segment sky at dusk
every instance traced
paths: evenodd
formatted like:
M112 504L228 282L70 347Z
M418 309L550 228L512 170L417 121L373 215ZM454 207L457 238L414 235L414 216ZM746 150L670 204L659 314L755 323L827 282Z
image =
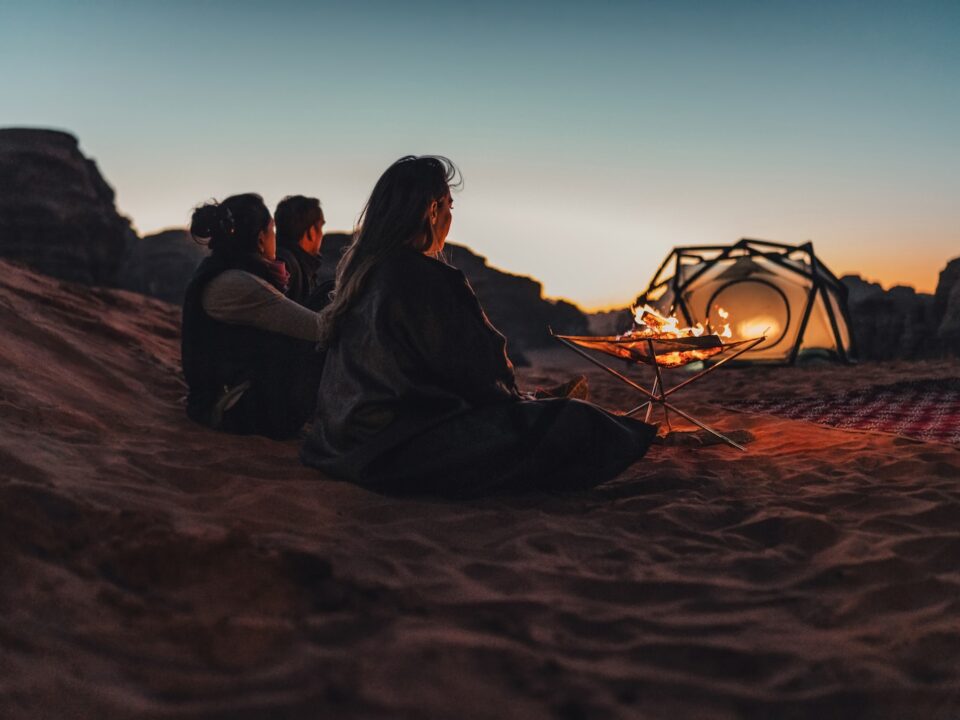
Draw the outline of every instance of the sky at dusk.
M192 207L208 198L256 190L272 205L287 193L320 197L330 230L351 228L379 173L402 154L444 154L464 173L450 239L468 245L498 267L541 279L546 292L594 308L631 302L673 245L732 242L741 237L813 243L824 261L838 274L856 272L887 286L903 282L931 292L947 259L960 256L960 2L550 2L369 2L66 2L0 0L0 126L43 126L71 131L117 192L117 205L142 234L187 224Z

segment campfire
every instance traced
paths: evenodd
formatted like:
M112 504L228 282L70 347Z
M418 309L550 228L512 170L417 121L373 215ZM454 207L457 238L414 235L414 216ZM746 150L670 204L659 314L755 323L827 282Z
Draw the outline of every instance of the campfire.
M675 315L667 317L661 314L655 309L646 304L632 309L635 326L617 338L621 340L634 340L643 341L650 339L659 341L670 340L683 340L675 350L655 353L656 363L664 367L681 367L692 362L705 360L723 351L724 347L723 339L733 337L728 319L729 315L723 308L718 308L718 314L725 322L723 327L718 331L705 327L701 322L692 327L680 327L680 321Z
M755 347L766 339L764 335L733 341L728 312L717 306L717 315L724 324L719 330L698 323L695 327L681 327L678 317L663 315L648 305L633 309L635 325L628 331L618 336L568 336L552 334L555 339L582 357L615 377L644 396L646 401L625 413L628 417L644 412L644 419L649 423L654 406L661 406L668 428L670 412L676 414L734 448L745 450L743 446L717 431L678 407L668 397ZM640 363L651 366L655 372L654 382L649 390L623 374L604 364L584 350L591 350L635 364ZM712 358L721 354L725 355L673 387L666 387L661 368L676 368Z
M577 345L630 361L670 368L682 367L693 362L706 360L739 344L724 341L733 337L727 312L721 308L717 309L719 317L724 321L723 327L717 330L699 323L693 327L681 327L679 319L675 316L664 316L648 305L633 309L635 325L622 335L590 337L580 336L566 338Z
M670 413L674 413L731 446L741 450L747 449L678 407L668 398L673 394L755 347L766 339L762 334L758 337L734 340L727 311L720 307L716 307L717 315L724 324L719 330L698 323L693 327L681 327L678 317L662 315L649 305L633 309L634 326L624 334L601 337L554 335L552 336L579 355L612 375L644 396L646 401L625 413L629 418L643 412L645 421L649 422L654 406L660 406L663 410L664 419L670 428ZM649 390L628 377L601 362L584 350L592 350L633 363L642 363L653 367L655 376L652 386ZM666 387L660 368L675 368L711 358L723 352L724 356L671 388Z

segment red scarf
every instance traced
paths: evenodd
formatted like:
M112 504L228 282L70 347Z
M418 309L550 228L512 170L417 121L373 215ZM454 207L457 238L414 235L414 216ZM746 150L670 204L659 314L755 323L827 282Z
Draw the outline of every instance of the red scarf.
M261 256L259 259L265 266L267 273L267 279L279 290L284 294L288 293L290 278L290 274L284 262L280 260L270 260Z

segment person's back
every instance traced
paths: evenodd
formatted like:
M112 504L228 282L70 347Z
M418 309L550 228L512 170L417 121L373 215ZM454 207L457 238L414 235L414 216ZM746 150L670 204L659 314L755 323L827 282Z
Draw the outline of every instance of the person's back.
M397 444L439 422L474 407L511 401L519 397L505 349L505 339L487 322L461 272L412 250L404 250L385 259L372 271L365 289L345 317L340 334L328 349L320 392L326 399L323 413L318 413L312 435L307 441L305 452L328 455L349 452L376 437L378 448ZM452 336L448 331L453 327L459 331ZM374 459L367 448L367 459Z

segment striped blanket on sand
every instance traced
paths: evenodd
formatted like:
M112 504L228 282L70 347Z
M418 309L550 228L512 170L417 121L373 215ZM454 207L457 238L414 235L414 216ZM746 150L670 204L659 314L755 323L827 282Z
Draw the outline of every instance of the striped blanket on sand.
M723 405L741 411L765 413L788 418L805 420L834 427L885 432L916 439L960 445L960 378L910 381L871 387L838 394L797 398L768 398L755 400L725 401Z

